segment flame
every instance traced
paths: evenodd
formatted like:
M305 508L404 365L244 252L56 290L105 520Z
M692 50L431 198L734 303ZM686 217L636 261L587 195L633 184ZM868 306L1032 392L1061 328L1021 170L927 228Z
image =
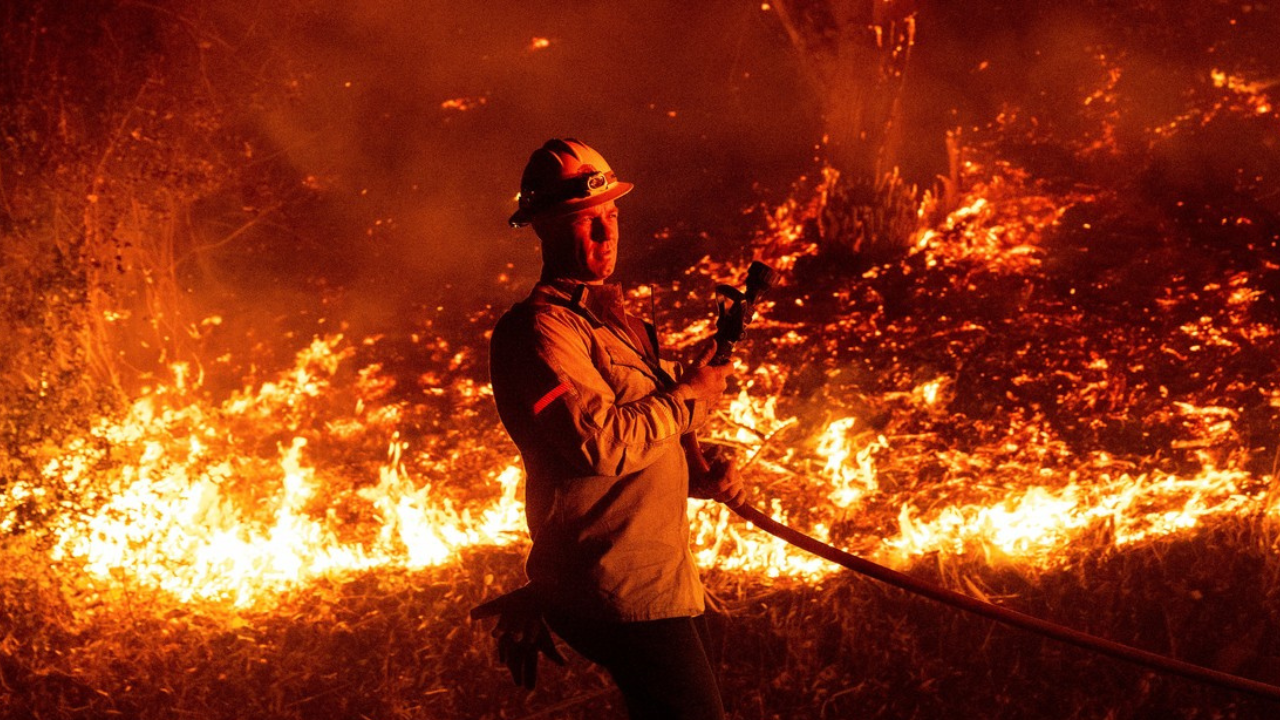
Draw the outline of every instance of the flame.
M378 544L385 558L397 558L403 551L404 557L397 563L410 569L442 564L451 560L459 549L478 544L501 544L504 537L509 542L524 524L523 504L516 499L517 489L522 478L522 471L514 465L506 468L494 478L503 490L500 498L482 510L479 519L473 520L469 511L457 511L450 500L432 501L430 483L418 487L409 478L400 460L406 444L392 442L388 463L379 470L380 481L377 486L358 492L372 503L383 519Z
M1039 264L1041 253L1039 247L1045 232L1054 226L1074 203L1070 200L1064 203L1028 188L1026 172L1005 168L988 183L979 183L970 194L969 201L950 213L938 227L925 229L916 239L912 253L923 254L929 267L964 261L979 261L990 267L1013 273L1025 272Z
M46 486L83 499L79 507L55 519L52 561L78 563L88 575L103 581L125 581L166 592L181 602L212 601L243 608L267 603L281 591L327 575L378 568L415 568L449 562L460 549L477 544L504 545L517 541L524 529L523 504L516 498L522 472L514 462L489 474L488 480L502 491L476 508L457 508L452 500L435 496L432 483L413 479L401 459L408 445L392 431L387 460L376 470L377 482L334 493L306 453L315 443L298 434L280 442L274 459L244 455L240 439L227 431L239 420L251 431L298 431L300 413L331 390L332 377L352 349L338 350L341 336L317 340L299 353L294 367L253 390L241 391L216 408L193 399L188 367L175 365L171 382L136 401L124 418L103 421L44 467ZM331 438L341 439L395 425L400 413L394 405L367 411L363 396L355 405L355 417L338 418L327 425ZM0 525L7 533L30 528L20 519L22 504L43 499L50 490L18 482L0 505ZM379 529L372 538L347 538L341 515L366 514ZM355 387L373 395L387 385L373 367L361 372ZM482 401L485 392L465 385L460 391Z
M822 578L833 571L826 561L798 550L777 538L759 531L748 525L744 528L729 522L732 512L709 501L691 502L691 517L694 529L692 536L697 561L704 567L713 567L720 571L745 573L771 579L790 577L813 579ZM783 523L790 521L777 500L771 503L771 518ZM825 539L825 528L819 527L812 531Z
M1160 472L1132 477L1126 473L1114 478L1106 474L1082 484L1077 477L1061 489L1035 485L988 504L969 504L944 507L927 522L917 520L915 507L906 503L899 513L900 534L883 542L883 551L898 563L929 553L963 554L977 548L989 561L1014 559L1041 567L1052 567L1069 559L1061 552L1093 528L1103 528L1112 538L1115 548L1192 528L1208 517L1234 514L1260 503L1263 494L1243 494L1240 489L1249 476L1241 470L1219 470L1210 466L1195 476L1185 478Z
M427 335L413 337L431 356L411 401L379 362L356 363L379 339L351 343L337 335L316 339L298 352L293 366L215 402L204 394L199 366L176 364L119 417L104 418L64 447L50 449L40 482L14 481L0 500L0 530L7 535L48 531L50 560L83 575L87 612L114 587L147 587L185 603L225 604L237 608L269 606L283 592L320 578L375 569L410 570L453 563L467 548L525 543L521 468L492 408L490 385L475 377L476 350ZM1128 376L1143 373L1152 359L1090 350L1063 367L1036 368L1029 359L1008 387L1030 386L1047 375L1100 421L1141 412L1154 415L1171 438L1162 446L1179 454L1178 466L1072 447L1042 410L1030 406L999 415L960 441L946 434L962 384L961 370L931 367L868 380L861 371L816 363L821 373L855 378L811 398L814 382L783 358L863 341L911 352L910 342L949 342L961 356L990 330L970 319L926 329L858 305L860 287L836 289L832 298L771 296L751 330L753 365L738 361L738 390L707 425L707 441L736 451L758 502L767 501L772 516L816 537L902 568L926 556L969 556L1045 569L1087 551L1122 547L1193 529L1219 516L1278 512L1268 492L1275 479L1250 471L1241 409L1226 400L1173 395L1163 386L1152 406L1127 405ZM966 164L968 193L946 217L914 238L909 257L914 272L977 272L1007 278L1040 272L1043 241L1083 194L1053 195L1007 164L987 168ZM1198 308L1146 351L1187 364L1195 355L1234 352L1272 338L1275 328L1255 318L1266 293L1244 272L1198 288L1171 288L1157 303L1167 310ZM761 578L820 578L835 568L735 520L725 507L693 501L689 506L694 553L704 567ZM766 214L767 235L757 239L760 256L784 268L817 251L805 230L820 202L792 199ZM844 312L820 329L785 321L787 308L820 307L825 301ZM711 332L711 319L700 317L667 334L669 345L686 349ZM737 284L746 267L705 260L697 272ZM1280 408L1280 387L1258 386L1263 401ZM876 265L855 281L872 281L895 269ZM51 518L32 511L56 506Z
M847 508L858 503L866 496L875 493L878 489L874 459L876 452L888 447L887 441L882 435L860 448L856 447L851 432L858 420L851 417L838 420L830 424L819 439L817 452L826 459L824 467L832 489L828 496L836 507Z

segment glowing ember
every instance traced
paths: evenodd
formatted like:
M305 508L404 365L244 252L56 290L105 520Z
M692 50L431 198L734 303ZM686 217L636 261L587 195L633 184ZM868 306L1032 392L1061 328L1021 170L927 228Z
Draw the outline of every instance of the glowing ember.
M1210 74L1215 87L1228 89L1244 100L1254 113L1261 115L1269 114L1274 108L1264 92L1274 83L1251 82L1242 77L1228 73L1215 68Z
M455 110L461 112L468 111L487 104L487 98L483 97L474 98L466 97L460 97L446 100L441 103L441 109L448 110Z
M990 184L977 187L971 194L969 202L949 214L939 228L927 230L920 234L913 251L924 255L929 266L968 259L981 259L989 265L1011 272L1024 272L1039 263L1039 246L1044 232L1058 221L1070 206L1027 190L1025 174L1007 169Z

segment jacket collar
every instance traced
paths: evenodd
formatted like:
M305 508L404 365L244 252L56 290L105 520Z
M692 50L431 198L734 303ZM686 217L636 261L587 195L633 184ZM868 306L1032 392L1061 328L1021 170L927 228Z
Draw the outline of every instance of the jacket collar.
M532 295L537 300L566 306L583 316L594 325L599 326L607 324L609 310L616 310L620 321L623 317L623 293L620 285L615 283L592 285L571 280L555 279L540 281L534 288Z
M570 280L554 279L540 281L534 288L530 298L534 301L557 304L570 308L595 326L609 328L637 353L658 375L669 381L669 377L661 368L658 358L657 338L644 323L627 315L625 311L625 298L621 285L616 283L592 285Z

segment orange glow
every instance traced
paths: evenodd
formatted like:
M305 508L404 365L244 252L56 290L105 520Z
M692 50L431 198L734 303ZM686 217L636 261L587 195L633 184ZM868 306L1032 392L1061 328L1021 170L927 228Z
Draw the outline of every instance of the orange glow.
M301 348L292 366L214 402L204 396L199 368L178 364L118 417L104 418L66 447L49 449L42 484L12 483L0 501L0 533L35 531L26 508L69 497L49 524L51 561L84 572L87 597L117 586L151 588L182 602L245 608L268 607L283 592L321 578L380 568L407 570L452 563L467 548L527 543L521 496L522 470L493 413L490 388L472 372L477 350L423 334L413 338L435 358L419 375L421 391L409 402L380 363L356 364L359 348L377 347L376 337L353 343L335 334ZM971 556L1032 569L1053 567L1086 550L1123 546L1192 530L1219 516L1278 512L1266 493L1274 479L1248 472L1239 410L1226 403L1162 396L1156 409L1182 465L1173 467L1094 450L1077 452L1044 411L1022 406L972 437L947 437L965 377L951 367L919 367L895 379L845 366L817 367L817 381L786 359L807 352L821 358L824 342L882 344L903 333L931 339L944 331L961 357L991 330L971 320L927 328L911 319L892 320L855 305L860 285L896 269L875 265L828 298L776 295L763 302L737 373L737 386L702 432L707 443L735 450L757 503L800 530L885 563L904 568L924 557ZM914 236L908 258L918 273L949 266L1006 278L1040 272L1044 241L1083 195L1049 195L1015 167L970 165L958 208ZM716 503L695 501L689 506L695 555L704 567L762 578L817 578L835 568L740 523ZM1170 309L1190 296L1206 300L1205 311L1181 322L1154 353L1179 358L1230 351L1275 333L1251 311L1266 295L1250 276L1239 272L1213 284L1160 298ZM1052 373L1077 407L1107 408L1122 400L1127 373L1141 373L1149 360L1090 351L1068 368L1044 369L1030 359L1007 384L1015 390ZM816 214L825 184L817 184L813 197L798 196L765 213L766 229L756 240L756 254L784 269L817 252L804 227ZM688 350L712 333L712 320L700 313L698 320L663 334L675 351ZM698 271L719 281L741 284L747 262L717 264L705 258ZM847 308L813 325L786 322L784 309ZM1280 388L1259 387L1273 407L1280 407ZM1124 417L1138 411L1121 405L1111 413ZM408 427L443 429L409 434Z

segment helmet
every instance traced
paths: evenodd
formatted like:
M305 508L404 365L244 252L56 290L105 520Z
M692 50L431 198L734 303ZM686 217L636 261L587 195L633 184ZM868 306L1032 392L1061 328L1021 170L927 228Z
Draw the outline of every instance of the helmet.
M551 217L565 214L604 203L621 197L633 189L633 184L618 181L610 166L598 152L576 139L550 139L532 154L523 172L517 210L508 220L512 227L526 226L536 217Z

